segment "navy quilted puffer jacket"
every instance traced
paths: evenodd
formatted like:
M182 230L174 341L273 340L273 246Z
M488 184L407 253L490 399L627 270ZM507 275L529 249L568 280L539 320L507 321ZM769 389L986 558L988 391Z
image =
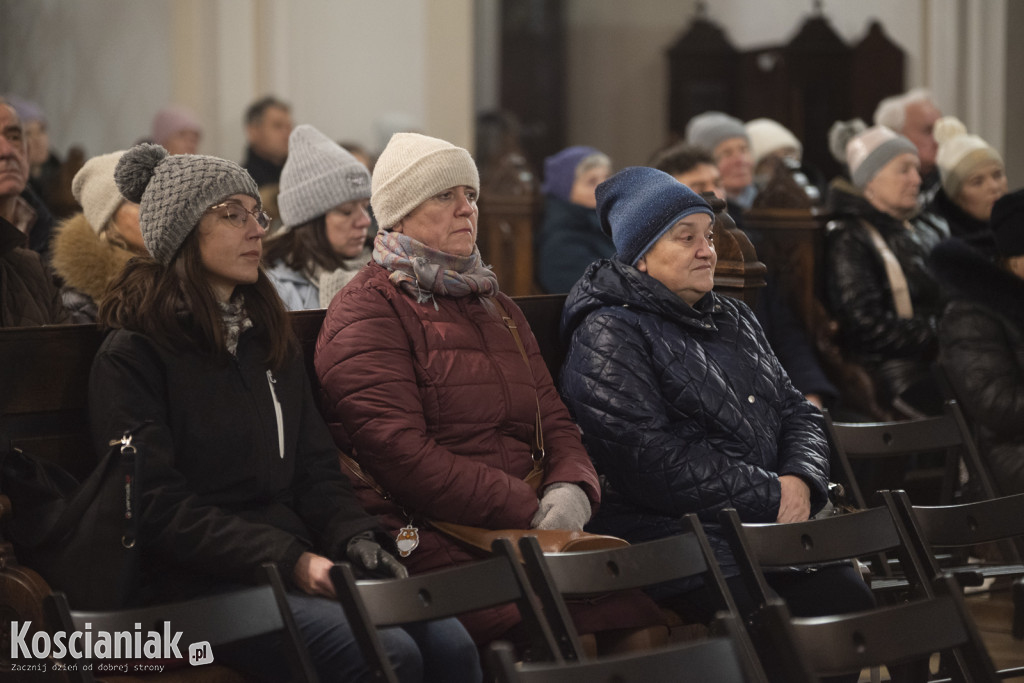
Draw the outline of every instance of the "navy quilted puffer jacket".
M587 530L618 535L637 542L682 532L681 515L697 512L726 575L735 574L734 562L717 522L718 511L735 506L744 522L775 522L780 504L779 475L799 475L810 487L812 514L826 503L830 459L821 415L791 384L748 306L737 300L709 292L692 308L652 277L616 260L604 260L593 263L570 293L562 317L562 335L570 348L561 375L562 395L583 433L583 440L602 480L603 505Z

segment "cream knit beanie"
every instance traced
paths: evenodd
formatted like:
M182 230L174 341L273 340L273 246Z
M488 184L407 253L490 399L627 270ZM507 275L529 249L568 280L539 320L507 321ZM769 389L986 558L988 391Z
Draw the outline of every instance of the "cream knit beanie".
M111 219L125 199L119 192L114 175L115 166L125 152L124 150L90 158L75 175L72 182L72 193L76 201L82 206L85 217L93 231L99 234Z
M479 192L480 181L477 167L468 151L443 140L415 133L395 133L375 163L372 179L371 207L381 229L389 230L427 199L451 187L468 186Z
M792 148L797 151L798 157L802 156L802 144L791 131L776 121L768 118L758 118L745 123L745 129L749 138L751 151L755 167L769 155L781 149Z
M934 136L938 144L936 163L939 168L942 185L947 197L953 200L958 194L964 181L984 163L995 161L1002 165L1004 161L997 151L976 135L969 135L963 123L955 117L947 116L938 120L934 127Z

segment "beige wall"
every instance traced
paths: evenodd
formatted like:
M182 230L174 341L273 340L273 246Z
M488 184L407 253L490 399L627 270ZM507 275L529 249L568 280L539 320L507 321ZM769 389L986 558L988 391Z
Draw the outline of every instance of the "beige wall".
M473 141L473 0L390 0L383 2L349 0L0 0L0 92L12 91L39 102L50 117L52 142L63 153L70 144L84 145L90 155L125 147L148 134L152 115L165 104L176 102L193 107L206 125L200 151L239 160L245 147L241 119L248 103L270 92L293 103L295 120L314 124L334 139L352 139L376 150L386 129L413 127L467 146Z

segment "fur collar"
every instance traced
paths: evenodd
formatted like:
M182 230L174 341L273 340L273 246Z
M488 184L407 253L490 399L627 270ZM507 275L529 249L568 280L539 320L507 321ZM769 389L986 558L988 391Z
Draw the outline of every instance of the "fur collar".
M1024 280L998 266L983 254L958 238L952 238L937 245L931 255L932 267L941 282L952 289L956 297L981 305L1009 319L1019 328L1024 330Z
M88 295L98 303L110 281L118 275L124 266L135 254L103 239L93 230L83 214L79 213L64 221L59 227L53 240L52 255L52 266L66 284Z

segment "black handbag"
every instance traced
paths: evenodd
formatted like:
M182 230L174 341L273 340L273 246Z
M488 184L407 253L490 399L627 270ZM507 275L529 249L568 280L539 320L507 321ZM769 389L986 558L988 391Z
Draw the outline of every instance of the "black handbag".
M92 473L82 482L54 463L41 460L7 444L0 456L0 492L10 498L12 514L2 520L4 535L13 544L20 563L39 573L53 589L65 592L74 609L114 609L130 604L137 588L139 561L136 544L138 524L138 459L133 439L138 430L133 428L111 442L109 450Z

